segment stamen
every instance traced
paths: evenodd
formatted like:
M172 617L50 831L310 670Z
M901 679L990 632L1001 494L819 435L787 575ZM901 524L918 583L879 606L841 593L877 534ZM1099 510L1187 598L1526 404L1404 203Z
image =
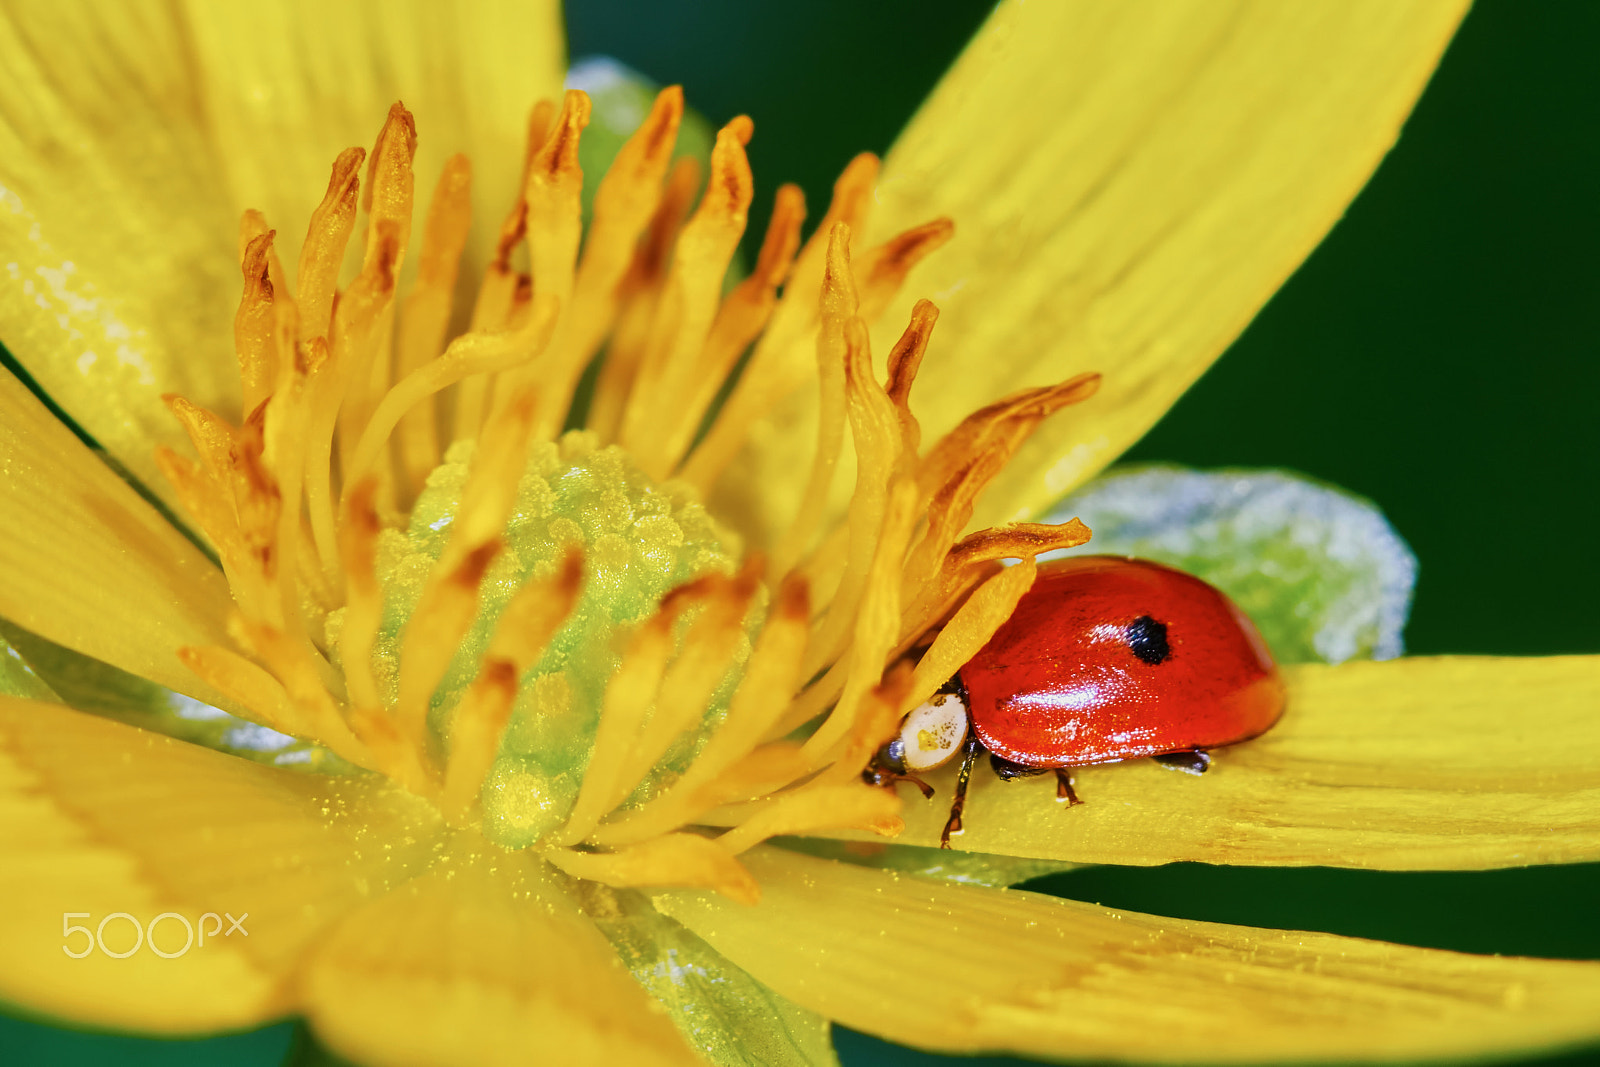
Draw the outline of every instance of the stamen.
M1039 422L1063 407L1089 399L1098 391L1101 375L1092 372L1075 376L1057 385L1022 390L973 412L938 442L919 467L919 482L927 495L948 483L980 456L995 456L1003 464Z
M546 580L527 583L504 609L476 680L454 712L449 738L449 755L441 803L447 817L459 824L468 822L477 807L482 784L498 752L517 694L518 682L574 608L582 582L583 558L581 551L570 548L560 568Z
M848 225L838 222L832 230L820 306L821 327L816 342L816 360L821 399L818 420L818 436L810 473L795 519L776 550L775 561L780 572L787 572L808 547L823 520L841 449L848 413L845 365L850 361L848 325L855 317L859 304L849 268L848 251L850 232Z
M661 411L669 420L677 420L667 437L674 470L690 445L718 391L746 349L762 333L777 302L777 290L787 279L800 243L800 230L805 214L805 198L799 187L788 183L778 189L771 218L754 270L727 296L719 310L701 358L701 373L694 375L680 412Z
M550 396L549 409L564 415L569 406L574 385L613 323L620 295L619 287L634 257L636 241L655 213L662 198L662 184L683 114L682 88L669 87L658 94L650 113L623 146L596 192L593 217L578 268L569 313L563 316L563 327L539 373Z
M916 638L947 617L964 600L975 585L993 573L993 562L1007 558L1026 560L1046 552L1082 545L1090 540L1090 530L1075 518L1063 524L1012 524L978 532L964 538L949 550L933 575L924 576L919 586L907 591L915 597L903 612L900 651L904 651Z
M619 289L620 308L605 359L601 367L588 424L606 440L614 440L618 434L638 368L651 341L674 239L688 214L700 182L700 165L691 157L684 157L674 164L660 202Z
M330 334L332 310L339 272L355 222L359 185L358 175L366 156L364 148L352 147L342 152L334 163L325 196L313 213L299 259L297 275L297 300L301 308L299 340L307 344L315 337L327 338Z
M698 617L692 622L682 641L682 650L666 672L655 707L627 753L617 779L619 787L612 806L621 802L662 758L676 739L700 720L731 666L744 638L742 624L758 588L764 561L753 556L734 580L717 582Z
M972 414L942 439L920 464L918 478L928 522L906 566L907 589L925 588L938 575L954 542L970 520L977 496L1008 461L1041 421L1061 407L1087 399L1098 389L1099 375L1091 374L1078 376L1057 386L1026 390Z
M416 148L416 131L412 115L398 102L391 108L368 163L367 183L363 190L364 206L370 214L366 251L359 277L335 308L331 351L340 370L345 392L338 418L340 457L348 463L361 432L378 400L389 387L390 359L377 357L393 306L395 285L409 244L414 186L412 163ZM388 471L381 472L380 486L389 484Z
M401 322L396 341L397 375L403 381L444 351L460 257L467 241L471 219L471 164L465 155L454 155L446 163L430 202L420 253L417 283L402 305ZM407 403L399 422L398 451L408 501L419 494L428 474L441 460L435 404L420 395Z
M303 735L322 744L358 766L373 768L380 767L362 739L358 739L347 724L315 664L279 631L253 623L236 613L229 619L229 635L235 642L262 662L282 684L307 726Z
M861 773L884 744L897 734L904 714L901 706L913 680L913 668L902 659L885 673L882 681L871 689L861 703L861 710L844 738L826 752L824 769L802 788L817 788L861 783Z
M920 448L920 424L911 412L909 401L911 389L921 365L939 315L938 309L928 300L920 299L913 307L911 322L891 350L888 359L888 372L885 391L895 406L899 415L904 441L903 447L907 454L916 455Z
M269 263L275 231L268 230L250 239L243 252L241 267L244 279L244 290L235 319L234 335L246 410L251 410L269 394L274 379L276 346L273 337L275 319L272 307L275 289L270 277Z
M381 527L375 507L377 478L370 476L358 483L347 499L340 531L345 580L345 616L340 642L340 658L350 698L358 708L379 708L381 701L371 662L371 656L382 615L382 592L376 576L377 542Z
M228 631L240 650L189 647L179 654L192 670L269 726L310 739L430 801L453 827L478 826L501 847L530 847L572 876L619 886L699 885L751 903L760 891L734 855L774 835L844 828L897 832L899 798L860 782L860 772L902 720L993 635L1034 579L1036 554L1087 540L1082 523L1018 524L965 534L977 496L1044 417L1095 392L1096 375L1019 393L972 414L924 455L910 396L939 312L919 300L879 382L873 370L866 322L890 303L917 262L951 237L947 219L912 228L851 262L851 241L870 208L878 161L864 154L844 171L819 231L797 252L805 201L795 186L781 187L754 272L723 298L723 278L744 230L753 189L744 116L719 131L705 194L690 215L700 174L693 160L668 165L683 110L681 89L664 89L601 185L587 242L583 243L578 145L591 108L582 92L532 109L521 193L503 225L465 334L445 343L470 218L471 165L460 155L448 160L430 199L416 278L395 327L396 284L410 238L416 132L408 111L395 104L370 155L353 148L339 155L299 256L299 300L292 297L265 218L247 212L239 228L243 290L234 326L247 414L239 427L182 399L168 398L200 461L162 450L157 461L219 555L238 607ZM820 390L819 432L801 508L769 565L753 554L736 569L725 536L699 503L760 421L816 367ZM568 415L574 386L604 344L587 432L550 440ZM361 270L344 292L335 291L359 197L369 213ZM855 459L855 486L842 522L829 509L848 426ZM455 444L440 458L439 395L454 386ZM748 348L749 361L722 411L704 425ZM511 266L525 240L531 275ZM764 621L764 576L777 590ZM733 825L714 840L694 827ZM653 484L678 471L690 485Z
M835 183L831 206L798 257L783 296L738 383L716 421L679 475L705 496L742 447L755 423L767 414L774 405L809 378L810 368L803 346L818 315L817 295L821 289L834 227L842 222L850 233L859 232L866 218L879 169L878 157L866 152L854 158Z
M859 273L861 290L861 316L869 321L881 314L899 291L910 271L930 254L948 242L954 234L954 223L947 218L940 218L901 233L864 255Z
M510 266L512 252L525 236L527 224L526 191L536 156L544 145L556 117L555 105L550 100L541 100L531 111L527 129L522 176L515 201L502 225L494 258L487 268L473 309L470 332L502 331L507 328L520 291L531 285L531 279ZM454 440L474 439L481 429L488 405L490 379L487 374L476 374L464 380L456 398Z
M800 682L800 664L809 628L809 598L804 580L793 574L780 586L773 615L764 627L721 726L712 735L703 751L677 782L648 804L600 828L591 839L609 845L629 844L685 824L705 810L728 801L750 780L745 774L737 784L723 781L729 769L750 751L782 712ZM803 766L785 778L781 769L775 785L782 785L810 769ZM795 750L787 749L786 770L801 762ZM771 769L767 767L756 779L766 781Z
M549 138L529 169L525 194L528 210L528 246L532 279L540 297L551 297L565 305L570 302L578 253L582 235L581 214L582 172L577 160L581 133L590 121L590 101L584 93L570 90L565 96L562 112ZM560 380L541 388L541 404L534 423L541 437L554 437L559 431L564 418L571 385ZM506 374L508 390L530 387L534 376L512 372Z
M844 343L843 366L850 423L857 452L857 485L848 510L847 563L837 591L807 655L805 669L812 673L837 658L848 639L857 606L865 601L867 571L878 564L886 539L885 508L887 495L900 483L912 485L901 450L903 442L897 409L873 377L866 325L851 313L841 324ZM849 277L848 230L836 228L836 239L830 246L830 277ZM820 490L815 499L804 502L820 512L826 509L826 481L814 475L810 488ZM829 333L829 323L836 311L824 300L824 334ZM902 559L893 560L897 598ZM796 526L814 525L815 519L796 519ZM844 300L838 309L853 308L854 300Z
M269 672L239 654L225 648L185 646L178 650L178 658L199 677L248 710L256 721L284 733L306 734L310 726L280 682Z
M533 313L519 329L504 333L471 333L456 339L440 357L423 364L390 389L372 414L350 460L346 479L360 478L378 466L391 433L407 418L424 408L435 394L473 375L489 375L527 363L544 351L558 319L559 303L552 298L538 298Z
M713 153L707 189L699 207L679 236L674 261L658 316L655 345L644 353L619 441L645 464L646 473L661 480L671 473L671 463L686 445L692 425L676 441L667 432L683 422L661 413L682 411L682 396L705 371L701 358L720 301L722 280L745 228L754 181L744 149L754 130L748 116L738 116L719 132Z
M680 614L707 601L714 592L719 580L713 575L673 591L634 636L621 663L608 684L593 751L567 825L552 838L557 845L572 845L587 839L604 815L627 791L631 783L621 783L628 753L657 693L673 648L672 629Z
M734 856L774 836L838 829L862 829L891 837L903 830L904 822L899 816L901 805L899 798L891 791L860 784L851 784L803 790L781 796L761 806L757 812L717 839L717 843Z
M544 853L547 860L571 876L601 882L615 887L646 886L670 886L690 888L711 888L741 904L754 905L760 901L759 884L720 842L691 834L672 834L652 839L618 852L590 853L559 849Z
M477 802L482 783L496 756L504 730L510 718L518 687L518 672L513 662L490 655L486 657L476 679L456 709L450 734L450 747L440 804L447 818L458 825L467 823Z
M1008 618L1036 578L1037 567L1033 556L1027 555L1015 566L1002 569L973 592L938 633L930 647L917 664L909 687L896 708L895 720L926 701L981 649Z
M897 642L900 618L900 568L916 517L914 485L902 480L891 490L880 528L881 533L868 571L865 576L851 647L839 662L848 664L837 706L805 744L805 752L815 766L821 764L832 745L854 726L857 718L882 674L883 666Z
M504 544L497 538L472 547L456 565L447 571L442 565L436 568L404 630L395 710L402 734L415 745L426 746L428 702L478 611L479 588L491 563L501 553Z

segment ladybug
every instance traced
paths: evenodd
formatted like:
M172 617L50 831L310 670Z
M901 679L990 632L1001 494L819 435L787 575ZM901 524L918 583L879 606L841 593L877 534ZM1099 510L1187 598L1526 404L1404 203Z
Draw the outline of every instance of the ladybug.
M961 829L967 785L978 754L987 750L994 772L1004 780L1055 771L1060 799L1076 805L1071 768L1148 757L1195 775L1209 767L1209 749L1250 739L1269 729L1282 713L1286 693L1265 644L1248 618L1221 592L1198 578L1155 562L1124 557L1084 556L1041 563L1036 582L989 641L932 699L912 711L862 775L869 783L888 786L908 779L931 798L933 790L915 776L963 756L942 847Z

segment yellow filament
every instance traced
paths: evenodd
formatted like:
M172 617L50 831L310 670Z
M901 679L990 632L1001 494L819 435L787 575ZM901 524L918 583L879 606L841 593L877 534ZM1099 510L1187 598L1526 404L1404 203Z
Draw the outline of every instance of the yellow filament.
M341 661L350 698L358 707L379 707L380 699L371 661L371 656L382 615L382 592L376 574L377 541L381 528L374 501L377 488L377 478L369 477L358 484L348 499L340 532L345 577L346 611L340 642Z
M568 549L559 567L546 579L525 584L505 606L485 656L511 663L519 676L530 668L576 605L583 579L583 552L574 546Z
M443 355L416 368L386 393L368 420L349 463L348 478L360 477L377 467L391 434L405 419L417 413L435 394L473 374L488 374L530 361L544 349L558 316L559 304L554 298L539 297L532 314L520 328L511 332L466 334L452 342ZM428 438L431 447L436 450L436 439ZM436 464L436 454L429 468Z
M899 817L901 802L893 792L859 783L802 790L763 802L754 813L716 840L730 853L736 855L773 836L811 832L827 829L862 829L888 836L898 833L904 824Z
M908 570L908 592L915 588L915 598L903 609L900 650L904 651L917 638L947 616L975 584L992 573L992 562L1005 558L1030 559L1041 553L1082 545L1090 539L1090 530L1075 518L1063 524L1013 524L978 532L963 539L950 549L933 573L918 577L919 585L912 587Z
M310 727L283 686L271 673L237 653L221 647L202 647L183 647L178 650L180 660L197 675L252 712L258 721L284 733L305 734Z
M497 537L470 548L452 568L435 567L403 631L395 712L403 735L419 746L426 746L429 700L479 609L479 590L489 566L504 547Z
M441 795L441 806L447 819L458 824L467 823L476 805L482 782L493 762L516 697L519 671L511 661L490 655L485 657L477 677L455 709L449 736L449 752Z
M542 854L545 859L571 876L599 882L616 887L643 886L666 886L690 888L711 888L739 903L753 905L760 900L759 884L720 842L691 834L672 834L653 839L617 852L596 853L557 849Z
M342 152L333 165L329 183L323 200L313 212L305 241L302 245L297 274L297 299L302 309L298 339L307 343L314 337L328 337L331 329L331 318L339 271L355 221L359 188L359 172L366 156L364 148L352 147Z
M865 323L852 315L843 322L845 394L849 419L857 451L857 483L848 511L847 562L836 593L807 655L806 670L814 672L838 657L849 638L852 623L868 587L864 580L869 568L891 566L897 573L903 561L883 562L886 498L895 482L904 475L906 485L912 485L900 450L903 442L897 410L873 377ZM845 231L829 250L840 258L831 268L848 275ZM826 507L825 489L814 504L820 510Z
M413 116L399 103L392 106L368 161L368 174L362 197L370 219L362 270L350 293L361 295L343 332L339 329L347 301L341 300L335 310L334 358L342 365L345 394L338 418L341 456L347 461L374 405L388 386L390 360L378 357L392 311L395 285L409 244L414 191L412 164L417 144ZM386 473L380 484L387 484Z
M627 796L682 733L696 724L729 669L742 637L742 623L757 588L761 561L752 559L736 580L716 582L698 618L694 620L683 640L682 649L665 674L654 710L622 758L616 788L608 806L614 807Z
M619 441L635 455L652 478L663 479L671 472L671 462L687 444L687 439L664 439L662 429L674 426L673 417L661 418L662 412L682 412L682 396L705 371L701 357L720 301L722 280L745 228L754 181L744 149L754 129L748 117L740 115L718 132L706 192L697 211L682 230L658 314L655 344L644 353Z
M565 827L552 838L556 844L573 845L586 839L614 804L627 753L657 693L672 650L672 628L681 612L707 598L714 580L707 578L676 589L634 635L619 666L608 683L592 753L578 795Z
M418 260L417 284L403 301L396 347L396 373L402 382L432 361L444 349L460 258L467 240L471 219L471 165L466 156L456 154L447 161L431 198ZM428 473L437 465L440 452L436 410L430 394L424 394L409 402L399 421L398 450L407 498L414 498L421 490Z
M866 152L854 158L835 183L830 208L797 259L785 292L760 342L756 345L744 373L716 421L679 475L705 496L740 449L753 427L776 403L806 379L811 368L793 352L807 338L818 316L817 295L821 289L834 227L843 222L848 233L859 232L865 222L879 169L878 157Z
M900 566L915 519L915 487L908 481L900 481L891 489L881 523L881 532L863 585L864 591L854 623L854 641L843 661L848 664L838 705L805 743L805 752L815 765L820 765L833 744L851 729L870 694L881 678L883 667L896 644L900 617Z
M937 635L929 649L917 664L908 690L896 709L897 717L902 716L928 699L987 643L994 633L1010 616L1021 598L1033 584L1037 569L1034 559L1030 555L1013 567L1005 568L978 587Z
M800 230L805 214L804 197L799 187L788 183L778 189L772 216L754 271L729 294L719 310L700 360L702 370L684 383L686 392L675 409L659 412L666 427L667 452L671 459L671 469L676 469L722 385L747 347L761 334L777 302L776 291L786 280L800 242Z
M235 317L234 340L239 362L245 409L250 411L267 396L272 386L276 347L273 338L274 317L272 309L275 288L270 278L269 262L275 231L269 230L250 239L243 253L241 268L244 281L244 291Z
M920 425L910 410L910 391L924 357L938 318L938 310L929 300L921 299L914 305L911 321L889 354L885 391L895 405L901 424L904 441L903 448L908 455L916 455L920 448Z
M862 317L869 320L876 318L888 305L913 267L950 240L955 230L950 219L940 218L901 233L864 255L859 273Z
M711 797L704 796L707 786L714 786L735 763L750 752L779 715L798 686L800 665L809 627L809 599L804 581L793 575L779 588L773 613L763 629L723 721L700 754L677 782L637 811L626 814L596 831L592 839L609 844L628 844L684 824L704 810L730 799L713 788Z
M581 209L582 173L578 163L579 136L590 120L590 102L584 93L570 90L565 96L561 112L547 140L529 167L525 189L527 212L527 243L533 283L540 296L554 297L564 305L570 303L581 236ZM544 382L535 423L541 437L553 437L560 431L572 385L564 377ZM512 373L509 377L514 386L528 387L532 379Z
M570 401L572 387L610 328L620 299L620 287L634 257L639 234L648 226L662 199L661 178L665 175L683 112L682 90L674 87L662 91L639 129L626 141L596 192L594 211L574 283L570 309L540 371L551 396L550 408L564 413Z
M901 707L913 681L913 670L907 662L901 661L891 668L882 682L874 687L862 702L862 709L844 738L826 754L827 766L803 788L814 789L859 782L860 773L867 767L876 752L897 733L903 714Z
M848 248L851 233L847 223L836 223L829 235L827 266L822 283L820 311L821 324L816 343L816 368L821 396L817 443L807 484L794 520L775 551L775 564L781 573L787 571L807 549L824 516L841 449L847 414L845 366L849 358L847 347L851 340L847 328L859 305L849 267Z
M674 164L661 199L625 276L619 286L619 310L605 360L602 364L590 413L589 425L605 440L613 440L620 431L637 370L652 340L673 240L689 210L700 181L700 165L689 156Z

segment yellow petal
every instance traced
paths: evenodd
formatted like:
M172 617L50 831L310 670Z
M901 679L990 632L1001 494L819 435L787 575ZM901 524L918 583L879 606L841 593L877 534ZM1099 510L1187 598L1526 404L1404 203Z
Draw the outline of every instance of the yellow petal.
M418 136L415 170L421 188L431 189L451 154L463 152L471 159L474 218L465 263L476 272L504 216L518 196L528 112L541 97L559 101L566 60L559 5L555 0L502 0L441 4L429 0L231 4L192 0L185 5L193 30L200 87L220 150L228 191L236 208L257 207L294 249L326 186L331 163L345 147L370 145L392 103L401 99L415 116Z
M273 769L49 704L0 696L0 944L0 998L40 1012L97 1025L170 1033L197 1032L250 1025L295 1008L287 978L322 927L406 872L415 852L426 852L428 818L409 797L358 779L326 778ZM123 953L135 944L134 923L152 934L127 958L113 958L98 946L79 959L97 929L106 950ZM412 848L382 848L374 839L400 841L404 831L419 843ZM187 928L195 942L183 952ZM67 926L90 930L63 934Z
M437 870L351 915L335 930L304 978L305 1009L319 1036L337 1053L359 1061L392 1065L593 1064L695 1064L699 1062L658 1005L634 981L595 926L579 912L536 857L501 850L479 839L442 858Z
M0 514L5 515L5 534L0 539L0 614L47 639L213 704L224 700L179 663L176 652L181 645L228 644L224 624L231 602L222 573L86 447L14 377L0 369Z
M239 283L235 247L237 217L222 195L181 29L164 9L66 0L45 5L13 5L0 19L0 234L0 339L47 392L116 457L157 492L166 492L153 460L154 443L181 446L183 433L159 400L161 392L178 392L215 411L237 408L238 376L231 352L231 324Z
M1159 0L1120 3L1058 0L1048 3L1006 2L995 12L905 131L886 160L863 247L937 216L953 218L956 237L917 268L873 329L873 350L884 353L908 320L913 300L926 296L943 310L911 401L930 443L975 407L1022 387L1053 383L1087 370L1106 375L1098 396L1049 419L981 499L973 526L1030 518L1114 459L1147 430L1233 339L1332 226L1390 147L1463 11L1461 0L1398 4L1385 0L1309 0L1288 4ZM759 487L746 522L757 531L786 523L800 492L793 456L807 454L814 436L815 389L796 392L749 449L723 494L736 500L741 485Z
M1006 1050L1051 1059L1131 1059L1173 1063L1479 1057L1569 1044L1600 1035L1600 965L1458 954L1313 933L1271 931L1134 914L1018 891L932 882L767 849L750 856L765 890L761 904L746 909L706 894L663 893L655 904L778 993L847 1025L905 1044L944 1051Z
M838 1067L827 1019L793 1004L739 969L683 927L656 912L637 893L610 894L590 883L582 886L584 909L606 936L637 981L664 1006L689 1043L701 1053L709 1067Z
M1185 860L1252 865L1319 865L1391 869L1476 869L1600 859L1600 656L1539 658L1443 657L1288 668L1288 708L1281 723L1259 739L1216 751L1211 770L1199 778L1173 772L1147 760L1075 771L1080 806L1057 804L1053 777L1002 782L980 765L973 774L962 834L951 843L967 850L1088 862L1146 865ZM908 797L901 844L936 845L950 805L950 771L929 778L939 792L931 803Z

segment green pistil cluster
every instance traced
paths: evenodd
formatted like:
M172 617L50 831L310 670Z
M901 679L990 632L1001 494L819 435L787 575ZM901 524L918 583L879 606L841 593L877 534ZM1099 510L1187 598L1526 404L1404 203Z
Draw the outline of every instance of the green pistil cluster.
M440 738L448 740L450 713L473 680L502 610L519 587L555 572L570 545L581 545L585 561L584 585L577 606L536 663L521 679L512 717L483 794L485 833L507 847L525 847L563 822L575 798L592 749L607 682L617 669L631 629L653 614L665 592L700 575L732 572L738 550L692 495L672 484L656 485L641 474L619 447L599 447L594 434L573 431L557 442L536 443L518 487L516 505L504 534L505 545L481 584L479 612L434 695L429 718ZM470 440L452 446L417 501L407 529L384 531L378 544L377 575L384 591L384 614L373 657L382 696L395 699L403 629L449 539L475 447ZM708 726L723 714L732 679L707 710ZM687 760L691 743L657 770L656 782ZM329 619L329 647L336 649L342 611Z

